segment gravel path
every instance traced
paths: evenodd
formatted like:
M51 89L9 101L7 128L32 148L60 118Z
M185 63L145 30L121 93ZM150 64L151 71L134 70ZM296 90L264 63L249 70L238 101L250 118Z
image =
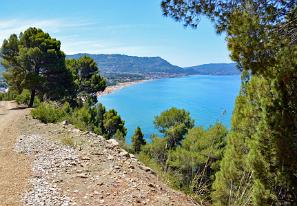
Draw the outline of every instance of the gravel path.
M15 150L20 153L28 155L34 155L34 159L32 167L33 175L32 179L30 181L33 187L31 191L25 194L23 200L25 205L44 206L54 206L58 205L65 206L72 205L70 199L64 195L62 195L60 191L57 187L53 180L54 180L59 172L64 168L70 167L78 161L78 157L75 153L74 149L69 147L63 146L38 135L25 136L21 136L16 144Z
M21 200L23 193L27 190L29 185L28 181L31 171L31 163L30 158L22 154L18 154L18 153L14 151L15 143L17 138L20 134L19 127L21 123L25 121L25 115L29 113L29 110L25 109L18 108L14 102L0 102L0 205L3 206L9 205L10 206L15 206L22 205Z

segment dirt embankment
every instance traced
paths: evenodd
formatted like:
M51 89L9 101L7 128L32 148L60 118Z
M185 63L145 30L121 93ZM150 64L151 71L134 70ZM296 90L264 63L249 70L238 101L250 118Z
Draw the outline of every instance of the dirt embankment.
M183 194L173 190L161 182L151 169L145 166L136 159L133 155L128 153L119 147L116 141L112 140L107 141L100 136L75 129L72 125L54 124L43 124L29 116L27 110L9 110L4 122L7 125L3 125L0 117L1 129L1 138L0 147L3 147L2 139L7 139L2 135L3 133L10 134L7 146L7 161L2 156L2 152L0 158L1 172L0 203L6 201L7 205L93 205L98 206L102 205L106 206L113 205L119 206L124 205L154 205L158 206L169 205L176 205L180 206L196 205L190 198ZM11 189L5 189L4 184ZM15 202L9 202L9 200L15 200ZM2 167L7 169L2 171Z

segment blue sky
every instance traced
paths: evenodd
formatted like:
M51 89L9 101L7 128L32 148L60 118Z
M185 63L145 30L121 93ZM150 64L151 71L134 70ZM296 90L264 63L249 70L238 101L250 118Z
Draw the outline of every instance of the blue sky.
M1 42L12 33L18 33L31 26L39 27L62 42L62 48L65 53L70 54L76 53L121 54L140 56L159 56L169 61L170 63L181 66L189 66L208 63L231 62L224 37L216 34L214 27L207 19L203 18L197 29L185 28L179 23L175 22L170 18L163 17L160 5L161 0L7 0L0 3L0 40Z

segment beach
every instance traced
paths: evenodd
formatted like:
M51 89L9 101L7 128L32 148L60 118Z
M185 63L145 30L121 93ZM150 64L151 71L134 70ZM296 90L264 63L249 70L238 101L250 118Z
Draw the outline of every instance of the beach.
M106 87L106 89L104 91L100 92L97 93L97 97L99 97L104 96L113 92L124 88L127 87L140 83L147 81L149 80L136 80L138 81L125 82L119 83L115 85Z

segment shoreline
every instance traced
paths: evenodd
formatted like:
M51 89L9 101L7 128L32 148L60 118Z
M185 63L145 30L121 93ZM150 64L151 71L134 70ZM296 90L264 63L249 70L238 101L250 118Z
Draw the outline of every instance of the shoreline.
M100 92L97 93L97 98L110 94L114 92L122 89L136 84L145 82L151 80L149 79L144 79L146 80L141 80L126 82L119 83L115 85L106 87L106 89L104 91Z
M155 78L139 80L127 82L118 83L118 84L111 86L107 86L105 90L97 93L97 98L110 94L114 92L122 89L136 84L145 82L155 80L167 78L178 78L182 77L197 76L235 76L233 75L213 75L195 74L193 74L191 75L172 76L166 77Z

